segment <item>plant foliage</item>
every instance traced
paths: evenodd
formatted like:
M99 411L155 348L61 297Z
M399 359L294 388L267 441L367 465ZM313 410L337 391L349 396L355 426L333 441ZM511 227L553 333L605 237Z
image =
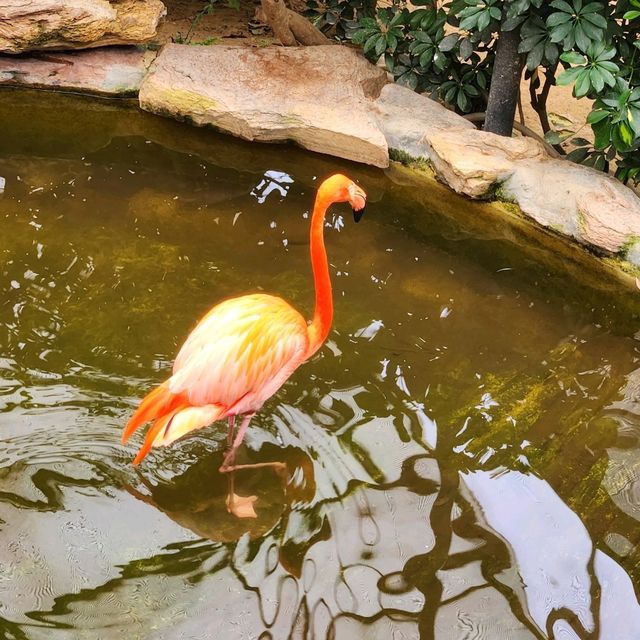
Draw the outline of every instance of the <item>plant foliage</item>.
M552 145L563 141L551 128L546 112L546 101L550 88L556 84L572 86L575 99L586 98L594 101L587 123L593 128L595 143L582 139L571 140L576 148L569 154L570 159L605 170L615 166L616 176L626 182L640 182L640 0L451 0L443 3L430 0L413 0L409 6L404 0L392 0L391 6L363 11L362 0L328 0L338 6L348 5L350 9L334 10L336 30L360 46L372 62L382 61L398 83L440 99L462 114L485 110L498 37L502 31L519 30L519 49L530 85L532 104Z

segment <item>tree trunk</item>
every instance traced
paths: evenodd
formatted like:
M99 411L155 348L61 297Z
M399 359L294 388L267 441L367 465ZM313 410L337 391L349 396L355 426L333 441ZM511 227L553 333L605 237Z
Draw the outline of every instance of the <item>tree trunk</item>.
M332 44L329 39L305 18L288 8L283 0L261 0L261 13L256 13L256 17L268 24L283 46L315 45Z
M523 57L517 52L520 41L520 28L510 31L501 31L497 45L496 55L489 94L484 130L504 136L511 136L518 99L523 62Z

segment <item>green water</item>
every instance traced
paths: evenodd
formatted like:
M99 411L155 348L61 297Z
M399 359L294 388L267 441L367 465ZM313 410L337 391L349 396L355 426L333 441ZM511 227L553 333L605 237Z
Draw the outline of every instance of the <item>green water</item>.
M570 250L563 256L540 240L436 186L408 184L408 179L286 147L251 145L140 113L120 105L46 94L0 91L0 174L7 182L0 200L0 443L0 638L302 639L489 638L596 638L620 640L640 638L640 376L637 332L639 307L633 293ZM371 195L365 218L357 227L345 207L332 208L325 231L336 301L334 326L326 345L287 382L254 419L238 462L285 461L283 477L268 468L236 473L235 492L257 496L255 520L229 515L225 505L230 479L219 474L227 426L218 423L169 448L154 450L137 471L130 464L141 438L119 445L121 429L140 398L167 375L180 344L206 310L225 296L260 290L278 293L310 317L313 298L308 255L308 214L318 178L340 170L358 180Z

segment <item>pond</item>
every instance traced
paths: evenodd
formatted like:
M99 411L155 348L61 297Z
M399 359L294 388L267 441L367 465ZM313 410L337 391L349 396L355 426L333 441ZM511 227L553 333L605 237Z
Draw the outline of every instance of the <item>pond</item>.
M400 170L385 173L287 147L251 145L137 112L126 105L39 93L4 91L0 93L1 258L0 361L0 637L10 639L349 639L574 638L629 640L640 637L640 380L637 301L629 290L558 240L501 221L489 207L459 199L435 183L417 182ZM345 204L332 207L324 230L334 286L335 322L326 345L255 415L238 462L285 462L284 474L267 468L220 475L227 425L219 422L168 448L155 449L138 468L131 465L142 435L120 446L122 427L141 398L168 375L179 345L207 309L226 296L262 290L281 295L310 318L314 299L308 253L309 212L319 179L339 170L359 181L371 196L363 221L356 227ZM256 496L256 518L237 518L225 508L230 482L239 496Z

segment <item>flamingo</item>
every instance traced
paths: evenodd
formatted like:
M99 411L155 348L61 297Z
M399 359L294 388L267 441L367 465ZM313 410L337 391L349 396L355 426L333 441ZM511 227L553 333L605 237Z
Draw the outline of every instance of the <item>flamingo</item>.
M256 412L284 383L300 365L316 353L328 335L333 317L332 291L323 233L325 214L332 203L347 202L352 206L355 222L360 221L366 201L366 193L345 175L335 174L322 182L317 191L310 226L310 253L315 291L315 312L311 322L307 323L301 314L282 298L260 293L245 295L224 300L212 308L196 326L179 351L174 363L172 375L144 398L129 420L122 434L123 445L136 430L148 422L153 421L133 462L139 464L153 447L168 445L191 432L226 418L228 422L227 452L218 471L225 473L248 467L269 466L275 464L234 465L235 455ZM241 416L240 426L234 434L236 416Z

